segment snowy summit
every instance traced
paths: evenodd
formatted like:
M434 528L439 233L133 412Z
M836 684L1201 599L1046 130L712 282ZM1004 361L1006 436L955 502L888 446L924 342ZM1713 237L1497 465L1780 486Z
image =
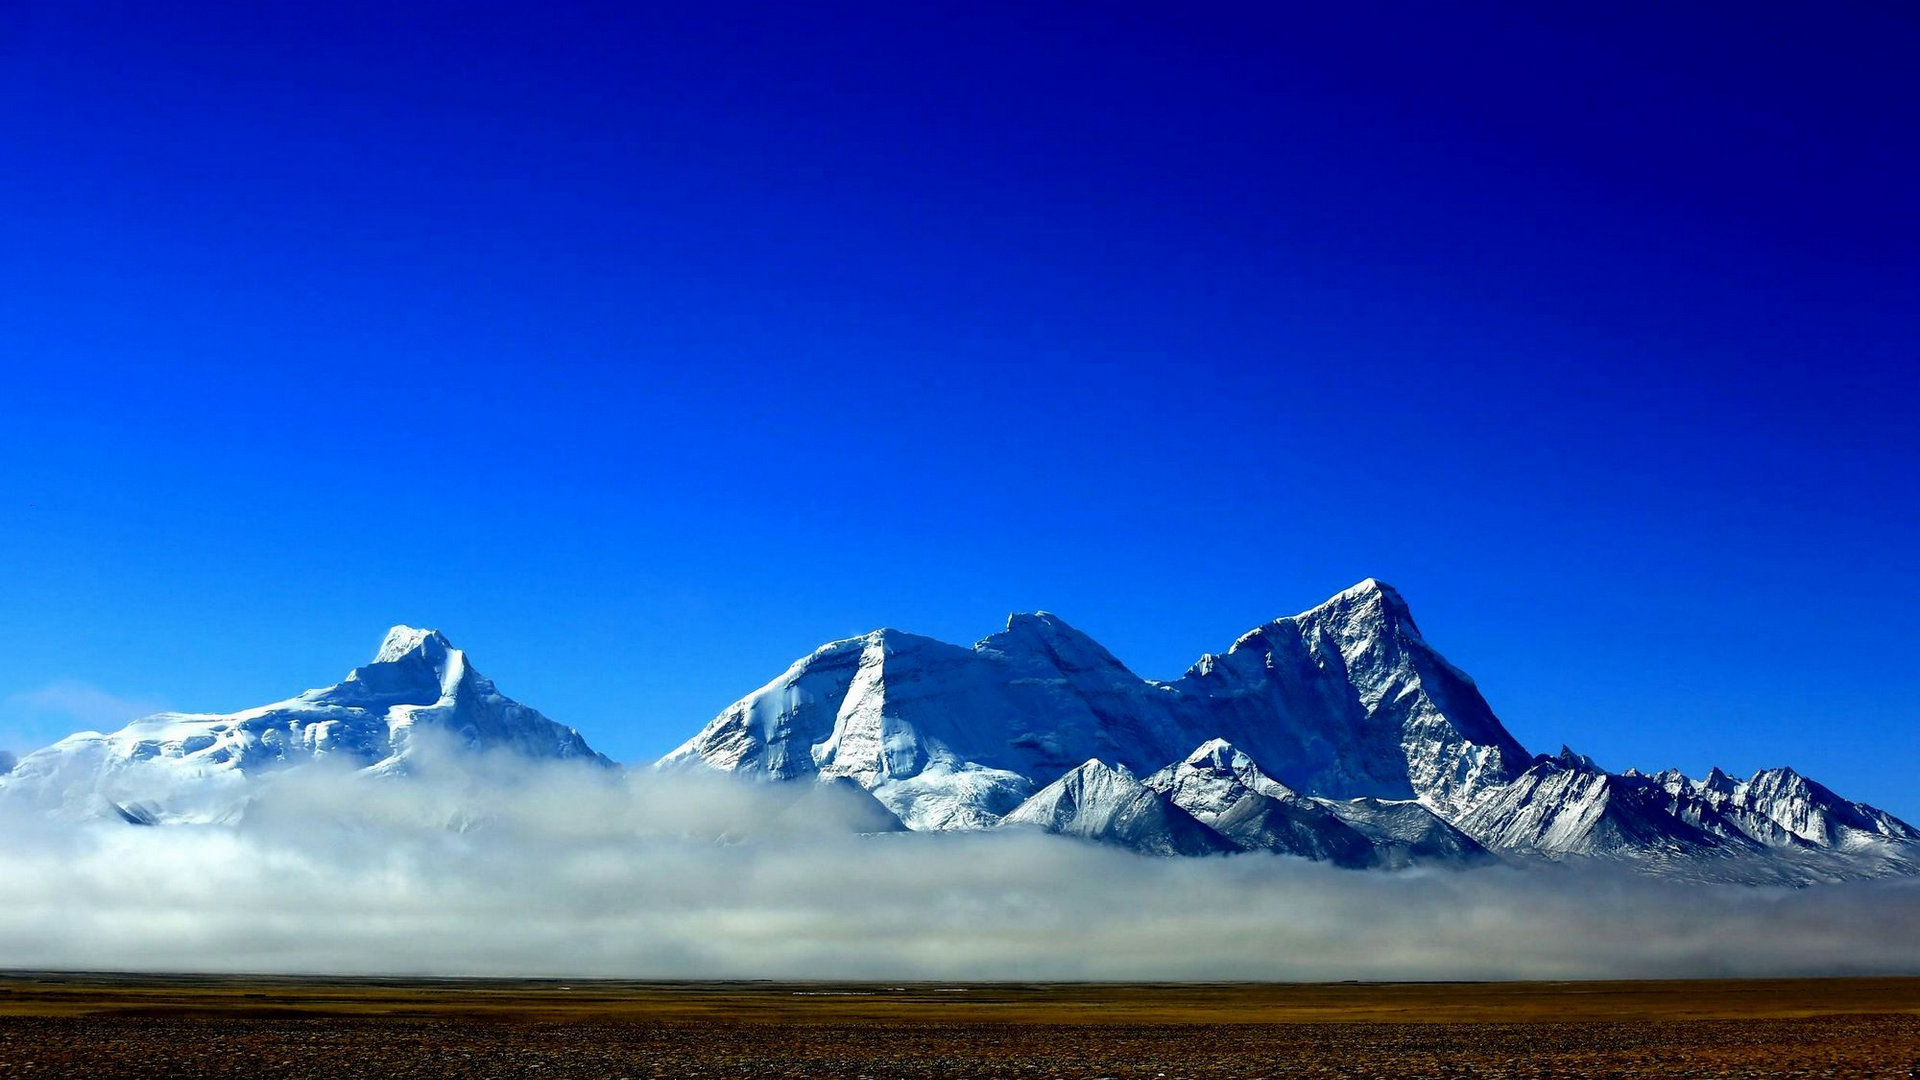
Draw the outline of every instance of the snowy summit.
M591 749L580 734L503 695L438 631L396 625L386 634L370 663L350 671L340 683L275 703L230 714L163 713L140 719L113 733L80 732L21 759L0 790L9 798L32 798L68 816L96 816L108 810L146 823L236 820L246 804L249 780L291 765L326 760L372 774L404 774L417 751L421 733L430 732L456 746L514 751L532 758L584 758L612 764Z

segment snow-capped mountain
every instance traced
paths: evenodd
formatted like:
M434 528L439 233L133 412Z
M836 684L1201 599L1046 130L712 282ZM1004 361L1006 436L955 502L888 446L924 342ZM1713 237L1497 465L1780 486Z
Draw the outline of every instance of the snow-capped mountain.
M1589 759L1564 748L1557 757L1542 757L1512 782L1487 789L1454 823L1492 848L1560 855L1642 856L1660 852L1719 849L1729 839L1710 826L1670 813L1656 789L1640 778L1608 774Z
M1145 853L1163 855L1194 855L1223 854L1237 849L1218 834L1197 821L1165 795L1140 782L1128 769L1091 759L1040 790L1001 819L1000 828L1035 827L1045 831L1111 843Z
M1472 681L1427 644L1397 590L1369 578L1305 613L1275 620L1240 637L1223 656L1205 655L1171 688L1182 701L1190 733L1227 738L1258 761L1270 763L1275 777L1295 790L1333 798L1373 797L1420 800L1447 811L1463 807L1480 788L1516 777L1531 757L1498 721Z
M1134 675L1096 643L1047 612L1010 617L1007 628L968 649L889 629L823 646L768 684L733 705L660 763L667 768L695 764L778 781L809 776L852 778L870 791L916 830L990 827L1046 781L1093 757L1138 770L1156 768L1191 745L1181 736L1171 692Z
M1796 883L1920 871L1920 830L1781 767L1739 780L1715 770L1697 781L1676 773L1611 772L1569 749L1535 758L1508 733L1471 680L1430 646L1397 591L1370 578L1307 611L1261 625L1168 683L1140 678L1094 640L1048 612L1020 615L970 649L887 628L821 647L728 708L655 766L663 770L712 770L759 782L806 781L819 798L762 801L804 818L826 799L861 832L1035 828L1168 856L1271 852L1359 867L1567 858L1620 860L1683 878ZM422 748L503 752L510 759L580 760L611 767L579 734L504 696L437 632L395 626L370 662L333 686L232 715L160 713L110 733L81 732L0 768L0 801L27 803L66 817L120 818L143 824L237 820L261 779L302 764L327 763L362 776L403 777L422 770Z
M1150 854L1199 854L1258 851L1299 856L1349 867L1404 866L1417 862L1463 863L1485 855L1485 850L1417 803L1366 799L1343 802L1302 796L1266 775L1250 757L1217 738L1141 781L1124 767L1090 760L1049 784L1001 819L1001 827L1028 827L1095 840Z
M1764 770L1748 781L1610 772L1572 751L1534 758L1505 730L1473 683L1429 645L1397 590L1370 578L1310 610L1257 627L1171 683L1141 679L1090 638L1048 613L1012 616L1005 629L968 649L889 629L824 646L728 709L659 763L664 768L706 767L763 779L846 777L870 791L912 830L979 829L1005 822L1102 840L1147 851L1270 850L1355 865L1469 861L1490 856L1618 858L1671 868L1689 860L1711 860L1716 879L1805 880L1920 870L1920 832L1880 810L1846 800L1787 769Z
M404 774L412 765L424 740L437 740L456 748L513 752L535 759L583 759L611 766L576 732L505 696L437 631L396 626L387 633L371 663L351 670L342 682L279 702L231 714L162 713L139 719L112 733L81 732L22 758L0 781L0 798L30 800L71 818L116 814L144 823L234 820L247 805L250 781L292 764L326 761L374 775Z
M1484 849L1417 802L1374 799L1334 800L1303 796L1265 774L1252 758L1221 739L1205 742L1183 760L1161 770L1144 781L1240 850L1260 850L1299 855L1349 866L1402 866L1418 861L1463 862L1485 854Z
M1539 758L1515 782L1490 788L1454 822L1491 848L1532 855L1573 855L1638 860L1672 871L1684 860L1710 860L1702 876L1729 879L1794 881L1920 871L1920 832L1881 810L1845 799L1789 769L1766 769L1741 782L1716 769L1697 782L1672 769L1651 777L1631 769L1619 774L1606 772L1589 759L1564 747L1559 755Z
M1420 799L1438 808L1455 809L1478 787L1517 777L1530 757L1499 723L1471 681L1426 644L1397 592L1370 578L1306 613L1273 621L1244 635L1223 655L1206 655L1173 684L1142 680L1089 637L1049 613L1012 616L1005 630L966 649L889 629L825 646L727 710L661 762L670 767L697 761L722 770L780 780L812 774L853 777L914 828L988 827L1036 788L1082 762L1095 758L1147 775L1210 739L1223 738L1268 766L1274 779L1290 788L1330 798Z
M1762 769L1746 780L1736 780L1716 768L1700 781L1691 781L1672 769L1652 778L1671 798L1676 809L1683 811L1697 799L1750 839L1769 846L1791 846L1797 843L1845 851L1880 848L1887 840L1920 841L1920 831L1879 809L1846 799L1789 768Z
M1145 781L1147 788L1165 794L1172 803L1221 836L1233 849L1270 851L1332 861L1343 865L1362 866L1379 862L1372 842L1315 800L1306 799L1266 775L1252 759L1222 739L1204 742L1184 759L1159 771Z

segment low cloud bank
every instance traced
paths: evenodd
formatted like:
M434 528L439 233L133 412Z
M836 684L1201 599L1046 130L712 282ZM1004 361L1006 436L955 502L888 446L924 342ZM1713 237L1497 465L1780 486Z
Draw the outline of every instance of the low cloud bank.
M1785 890L1675 884L1620 870L1564 867L1355 872L1273 855L1161 860L1032 833L849 835L872 809L849 794L693 776L618 776L583 767L508 768L497 762L381 781L309 770L268 781L239 826L56 825L11 812L0 823L0 966L13 968L677 978L1278 980L1584 978L1920 972L1920 884L1898 881Z

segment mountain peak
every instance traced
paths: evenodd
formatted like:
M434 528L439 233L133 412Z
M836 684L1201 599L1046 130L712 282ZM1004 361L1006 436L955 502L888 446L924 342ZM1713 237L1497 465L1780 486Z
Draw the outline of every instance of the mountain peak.
M1009 614L1005 629L976 643L975 652L997 655L1017 662L1035 658L1063 672L1090 673L1102 679L1118 675L1134 678L1121 662L1096 641L1051 612L1042 611Z
M1214 738L1202 743L1181 761L1163 768L1144 781L1148 787L1167 795L1178 806L1203 823L1210 825L1244 799L1256 795L1278 800L1297 800L1297 793L1267 775L1250 757L1223 738Z
M1066 625L1062 619L1050 611L1037 610L1032 612L1015 612L1008 615L1005 628L1009 633L1021 629L1037 629L1056 630Z
M1563 744L1558 754L1543 758L1567 770L1581 772L1603 772L1589 756L1580 754Z
M377 664L397 662L417 653L435 664L454 649L447 638L437 630L395 625L386 634L372 662Z
M1368 577L1337 594L1313 610L1363 610L1377 606L1383 616L1394 621L1402 622L1418 636L1418 631L1412 620L1410 608L1396 588L1376 578Z
M1231 850L1231 845L1133 775L1123 764L1110 765L1096 758L1090 759L1039 791L1002 818L1002 826L1037 826L1043 830L1121 845L1150 855L1196 855L1222 853Z
M1003 630L988 637L978 644L983 646L990 644L1002 647L1015 642L1041 646L1067 641L1077 644L1092 641L1062 619L1049 611L1039 610L1032 612L1009 613Z
M1123 764L1118 763L1110 764L1098 758L1091 758L1068 772L1063 779L1073 778L1083 781L1097 781L1116 782L1131 786L1138 784L1138 778Z
M1395 636L1403 634L1417 640L1423 640L1409 607L1396 589L1376 578L1368 577L1311 608L1289 617L1278 619L1249 631L1234 642L1229 652L1265 648L1265 639L1280 625L1290 624L1296 627L1319 626L1336 628L1342 636Z
M1216 737L1202 743L1184 759L1186 764L1198 765L1204 762L1229 762L1238 751L1227 739Z
M1097 643L1056 614L1044 609L1031 612L1016 612L1008 615L1004 629L984 639L976 647L992 644L1003 646L1013 642L1056 646L1066 643L1076 650L1092 647L1098 649Z

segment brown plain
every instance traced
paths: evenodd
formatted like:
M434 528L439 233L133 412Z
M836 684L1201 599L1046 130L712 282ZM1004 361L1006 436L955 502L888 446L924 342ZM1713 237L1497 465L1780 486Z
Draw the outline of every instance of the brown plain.
M1916 1077L1920 1068L1920 978L1529 983L1271 985L657 983L542 980L415 980L14 973L0 976L0 1077L256 1078L727 1077L941 1078L1422 1077Z

